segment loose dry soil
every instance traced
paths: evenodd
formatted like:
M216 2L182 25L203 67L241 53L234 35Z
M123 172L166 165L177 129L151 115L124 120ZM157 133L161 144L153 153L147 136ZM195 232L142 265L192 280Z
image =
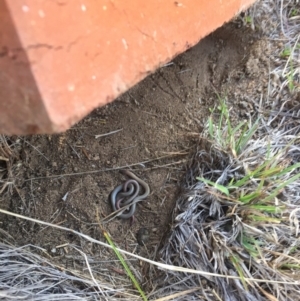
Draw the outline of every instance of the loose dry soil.
M195 143L196 135L200 133L210 113L210 109L219 104L216 92L227 97L232 116L237 119L248 118L254 109L254 104L262 95L266 95L269 67L269 57L268 42L261 37L260 33L242 25L239 20L228 24L204 39L200 43L158 70L112 103L95 111L65 133L58 135L39 135L24 137L11 137L9 141L17 155L9 168L10 178L15 184L9 186L1 196L1 208L79 231L100 240L105 241L97 222L96 213L98 209L101 220L112 212L108 199L111 190L125 179L119 172L120 167L125 168L129 166L135 173L149 184L151 193L147 200L138 205L133 226L129 220L115 219L104 226L119 247L153 259L157 258L157 251L162 240L170 228L172 211L185 169L185 163L188 159ZM69 244L78 246L89 256L93 257L93 271L109 282L109 277L114 275L114 281L122 277L123 272L112 251L86 242L72 234L23 220L1 215L1 228L12 236L11 242L17 245L32 244L47 250L42 254L62 266L71 266L80 269L84 268L83 259ZM140 228L147 228L149 232L149 240L145 246L139 246L136 235ZM145 284L149 279L149 268L133 259L132 264L138 269ZM113 134L98 138L94 137L109 132L120 130ZM145 289L152 287L149 282ZM3 235L7 242L9 237Z

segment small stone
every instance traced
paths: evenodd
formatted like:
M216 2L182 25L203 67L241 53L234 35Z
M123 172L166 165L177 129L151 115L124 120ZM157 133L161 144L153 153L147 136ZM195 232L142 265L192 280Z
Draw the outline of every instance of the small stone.
M149 237L149 232L147 228L140 228L137 234L137 241L139 245L143 246L149 241L150 235Z
M248 105L249 104L245 101L241 101L239 104L241 108L247 109Z

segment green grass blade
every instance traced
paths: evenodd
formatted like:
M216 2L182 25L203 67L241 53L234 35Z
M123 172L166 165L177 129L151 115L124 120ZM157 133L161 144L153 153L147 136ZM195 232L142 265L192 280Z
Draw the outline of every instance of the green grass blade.
M260 197L263 192L264 179L260 180L258 187L256 187L255 191L251 193L241 195L239 199L242 203L248 203Z
M242 244L245 249L250 253L253 258L257 258L259 254L255 246L255 239L253 237L249 237L244 234L242 234Z
M260 222L266 222L270 223L279 224L283 221L280 220L282 219L276 218L265 216L261 216L255 215L249 214L251 215L247 215L247 219L249 219L253 221Z
M258 119L251 128L246 134L246 136L243 132L240 136L240 139L238 140L237 147L236 152L237 150L237 154L240 154L242 150L248 142L252 137L256 131L258 127L258 123L259 119Z
M272 200L280 193L283 188L292 183L300 178L300 173L299 173L295 175L288 180L281 184L276 188L272 191L274 192L269 195L269 196L262 200L262 203L265 203Z
M213 124L212 117L209 117L208 122L209 130L209 134L211 138L215 138L214 135L214 128Z
M239 258L233 255L230 256L231 261L239 275L245 289L248 290L246 282L244 278L246 277L244 275L242 269L239 263Z
M259 190L252 193L248 194L245 195L240 197L239 200L241 202L245 204L246 204L252 201L257 198L261 195L261 191Z
M141 288L139 284L135 278L127 264L124 259L120 253L116 248L108 233L105 231L103 231L103 233L106 239L113 249L118 258L122 264L127 274L130 278L142 297L144 301L148 301L148 300L145 294Z
M221 105L222 106L218 107L220 112L220 117L218 127L220 129L222 129L223 124L224 110L223 103L221 100Z
M240 122L233 130L232 133L233 137L240 129L241 128L244 126L246 126L246 122L244 121Z
M202 181L202 182L211 186L217 189L221 192L227 195L228 197L229 195L229 190L225 186L218 184L206 179L201 177L197 177L197 180Z
M246 184L250 179L251 178L260 177L258 176L261 171L268 166L269 162L270 161L265 161L265 162L253 171L248 174L241 179L237 181L237 182L232 185L235 187L240 187Z
M276 214L280 212L284 209L283 206L279 207L280 206L269 205L256 204L252 205L249 205L248 207L249 209L253 209L264 212L269 213Z
M296 164L290 166L286 168L280 172L276 174L277 179L278 178L282 176L295 169L300 168L300 163L296 163Z
M269 178L269 180L272 176L276 176L276 178L281 170L281 167L277 166L278 167L275 167L268 169L262 171L256 174L257 177L262 178Z

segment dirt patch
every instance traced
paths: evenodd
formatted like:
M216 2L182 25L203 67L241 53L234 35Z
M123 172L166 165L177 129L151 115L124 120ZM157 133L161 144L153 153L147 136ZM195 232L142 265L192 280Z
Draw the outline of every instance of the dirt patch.
M237 22L233 22L223 27L134 87L111 104L96 110L66 133L59 135L39 135L28 137L12 137L10 141L19 152L10 171L13 183L13 194L2 194L1 208L73 229L103 241L105 241L97 223L96 210L99 210L101 220L112 212L108 199L109 193L125 179L117 170L130 166L135 173L149 184L151 193L147 200L138 205L133 225L127 220L115 219L104 226L118 246L131 252L136 252L150 258L155 258L160 243L169 228L171 215L186 163L193 147L195 138L191 133L200 133L212 108L218 104L217 92L228 97L232 105L233 113L237 119L247 118L254 108L253 99L259 98L267 89L269 59L266 41L260 39L259 34ZM110 273L119 274L120 265L114 266L116 262L112 252L84 242L72 234L6 216L1 214L2 228L14 237L16 245L33 244L47 250L48 256L65 265L71 264L75 267L82 267L82 262L77 261L73 247L57 247L69 244L79 246L85 252L102 262L93 269L108 278ZM145 248L139 246L136 235L140 228L148 229L150 238ZM147 268L136 261L131 261L141 273L143 283L149 278ZM94 136L118 131L113 134L98 138Z

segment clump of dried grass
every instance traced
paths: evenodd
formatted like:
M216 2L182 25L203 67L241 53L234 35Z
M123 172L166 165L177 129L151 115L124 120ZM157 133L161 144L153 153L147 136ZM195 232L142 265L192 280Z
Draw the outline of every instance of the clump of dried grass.
M101 281L101 289L97 282L86 273L55 265L44 257L36 255L37 252L44 251L36 246L28 245L19 248L7 243L0 243L0 299L7 300L31 300L35 301L50 300L139 300L137 296L131 294L129 290L122 287L114 288L112 284L106 284L105 281Z
M7 142L6 137L2 134L0 134L0 159L4 161L8 161L9 159L12 155L12 151Z
M282 106L286 102L291 108L298 104L300 97L300 8L300 3L296 0L262 0L254 4L245 16L252 20L253 27L258 28L265 34L276 47L272 47L272 51L271 64L275 67L270 70L269 97L270 103L265 104L265 109L268 107L275 109ZM295 109L293 114L297 114Z
M6 136L1 134L0 135L0 194L9 186L9 182L7 179L9 176L10 169L11 163L11 159L13 156L13 152L9 145L8 145Z
M261 113L256 124L252 125L249 119L247 127L242 123L232 129L227 108L221 105L221 111L217 123L210 121L200 140L198 147L188 169L181 194L177 201L173 216L173 225L167 240L161 249L161 258L164 263L225 275L239 276L240 280L186 274L166 271L164 280L167 285L159 291L163 296L187 289L201 287L201 293L191 293L188 300L300 300L299 289L300 250L298 236L299 232L300 204L299 158L300 153L298 115L299 101L300 49L299 45L300 19L300 7L297 1L284 0L268 1L258 1L246 14L247 22L251 20L253 29L259 27L270 39L270 43L277 44L277 50L273 54L272 61L276 66L274 70L270 70L270 84L268 97L256 105ZM247 281L246 278L254 278L268 281L264 283ZM282 284L269 282L282 280ZM185 296L175 300L187 300Z
M49 262L46 259L34 254L34 250L38 248L30 245L19 248L6 244L0 243L0 297L6 300L22 299L25 300L82 300L82 298L87 298L87 300L97 300L98 295L92 281L83 277L79 277L65 272Z
M161 257L165 263L219 274L240 276L240 281L215 277L206 277L207 284L202 293L203 300L266 300L299 300L298 294L299 286L293 283L300 268L300 253L298 237L300 210L300 197L299 164L292 164L298 160L300 152L298 142L299 126L290 131L279 130L267 133L261 138L249 139L240 154L234 157L235 150L223 149L217 141L208 142L207 137L202 138L194 157L188 169L184 189L177 202L174 214L174 222L170 236L162 248ZM181 273L168 272L165 279L169 283L181 283L176 286L170 286L170 292L180 288L184 289L196 287L203 283L203 277ZM254 278L287 282L293 284L264 283L249 282L243 278ZM224 126L221 136L225 141L228 128ZM257 130L263 131L263 126Z

